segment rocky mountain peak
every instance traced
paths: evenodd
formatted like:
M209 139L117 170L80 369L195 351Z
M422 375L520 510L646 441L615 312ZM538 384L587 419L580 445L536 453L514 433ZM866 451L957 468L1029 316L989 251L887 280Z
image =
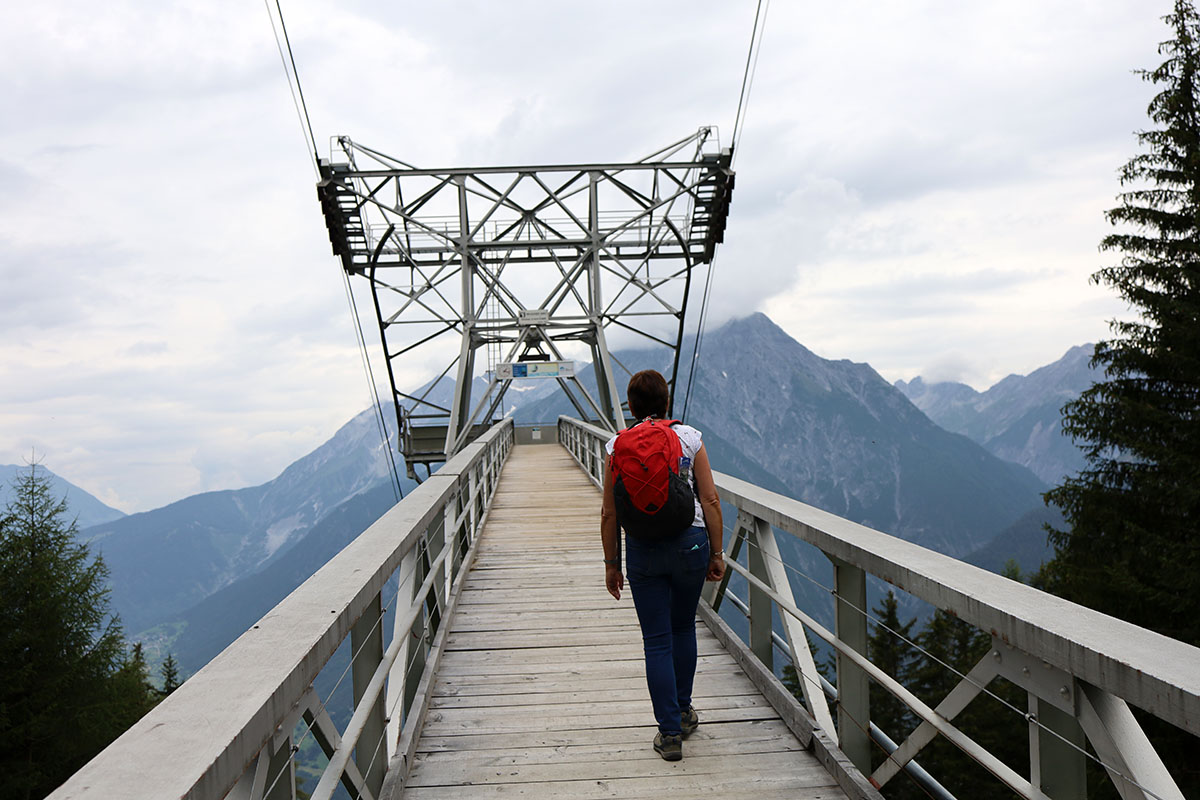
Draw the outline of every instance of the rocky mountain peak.
M935 422L948 430L966 435L1000 457L1028 467L1049 484L1056 484L1066 475L1074 474L1083 464L1082 456L1071 440L1061 434L1061 407L1093 384L1099 376L1089 365L1095 345L1086 344L1070 348L1061 358L1026 375L1009 375L982 393L960 383L941 382L929 384L918 377L909 382L897 381L895 386Z

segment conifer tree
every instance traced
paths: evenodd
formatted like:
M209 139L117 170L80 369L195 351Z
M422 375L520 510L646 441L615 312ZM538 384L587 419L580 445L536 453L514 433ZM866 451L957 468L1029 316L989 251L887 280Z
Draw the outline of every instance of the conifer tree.
M890 589L873 611L875 621L868 643L868 655L871 662L904 685L908 681L913 665L916 652L910 644L915 619L900 623L898 602L894 592ZM903 702L877 684L872 683L870 687L870 706L871 720L894 740L901 741L915 726L915 716ZM875 767L882 761L883 755L877 751Z
M1154 126L1136 135L1142 150L1119 172L1125 190L1106 217L1118 230L1102 240L1101 249L1119 256L1119 262L1093 274L1093 281L1112 287L1136 312L1134 320L1111 322L1112 338L1098 344L1091 365L1104 368L1105 378L1064 408L1064 428L1084 451L1087 467L1045 496L1063 511L1067 525L1049 533L1056 552L1041 576L1048 589L1071 600L1194 645L1200 645L1200 273L1200 23L1192 0L1176 0L1173 12L1164 18L1173 36L1158 47L1164 63L1139 74L1159 90L1147 109ZM1145 726L1186 794L1200 792L1200 769L1195 762L1195 739L1152 719Z
M166 697L181 685L182 681L180 675L177 661L174 658L173 653L169 653L160 667L160 676L162 680L161 696Z
M909 688L928 705L935 708L992 647L992 637L948 612L938 609L914 638L921 650L909 669ZM988 751L1021 773L1028 774L1028 757L1026 723L1022 714L1011 707L1023 709L1026 702L1024 693L1005 681L995 679L954 720L954 724ZM955 796L987 800L1013 797L1011 791L988 774L984 769L944 738L938 737L921 752L917 760ZM908 794L885 794L889 797L914 797L910 789Z
M899 616L899 602L891 589L873 610L874 621L868 644L868 660L905 686L910 682L917 652L909 642L913 640L914 618L902 623ZM901 700L872 680L869 689L869 702L871 721L896 743L902 742L916 726L916 716ZM901 773L884 788L883 795L890 800L918 800L926 794ZM872 748L872 769L878 768L886 758L885 750L877 746Z
M102 560L77 540L75 522L66 522L66 502L53 498L48 478L35 465L15 483L15 494L0 523L0 621L0 725L0 798L41 798L103 748L151 706L145 687L145 665L127 652L118 619L107 611L107 571Z
M1136 320L1112 322L1112 338L1097 345L1092 364L1105 370L1106 377L1064 408L1064 429L1080 443L1088 462L1083 471L1047 494L1047 500L1064 510L1066 529L1050 531L1057 553L1048 570L1051 590L1069 599L1193 644L1200 644L1200 537L1196 536L1200 512L1200 98L1197 94L1200 63L1200 25L1191 0L1177 0L1173 13L1165 17L1175 36L1158 48L1167 59L1156 69L1139 73L1160 89L1147 110L1155 126L1136 135L1144 151L1131 159L1120 172L1125 191L1106 218L1121 229L1102 240L1101 250L1120 254L1120 263L1097 271L1092 280L1110 286L1138 312Z

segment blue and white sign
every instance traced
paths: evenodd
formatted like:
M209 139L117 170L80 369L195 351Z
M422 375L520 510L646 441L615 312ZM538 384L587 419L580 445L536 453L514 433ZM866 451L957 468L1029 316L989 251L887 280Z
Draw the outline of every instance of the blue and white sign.
M529 361L527 362L501 362L496 365L496 375L498 379L549 378L564 378L575 377L574 361Z

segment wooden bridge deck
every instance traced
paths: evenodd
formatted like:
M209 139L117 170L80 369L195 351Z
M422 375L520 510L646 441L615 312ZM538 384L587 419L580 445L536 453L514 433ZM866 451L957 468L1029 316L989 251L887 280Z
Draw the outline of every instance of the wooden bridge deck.
M846 798L832 776L801 744L703 623L698 623L699 663L694 700L702 725L684 744L684 760L666 763L651 748L655 725L645 681L640 634L628 590L616 602L605 592L598 528L600 495L564 449L552 445L516 446L506 465L451 625L403 799L422 800L483 797L577 798L695 797L707 794L724 798Z

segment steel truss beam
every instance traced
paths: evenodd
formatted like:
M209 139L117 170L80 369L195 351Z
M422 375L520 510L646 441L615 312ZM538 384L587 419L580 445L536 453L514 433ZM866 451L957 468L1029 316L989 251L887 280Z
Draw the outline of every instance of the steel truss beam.
M342 137L337 162L322 160L318 190L333 250L348 273L366 278L372 292L400 433L398 437L410 477L416 464L441 462L467 444L478 427L503 411L503 399L511 381L495 378L496 362L563 355L562 345L580 342L589 348L599 394L593 398L578 377L559 381L575 408L614 432L625 426L618 385L604 330L612 325L642 336L650 347L664 347L673 355L669 381L674 393L693 267L711 262L716 244L722 241L733 182L731 150L718 150L713 129L706 127L637 162L422 170ZM417 392L406 377L440 361L455 371L453 398L435 384ZM430 446L428 426L441 427L442 447Z

